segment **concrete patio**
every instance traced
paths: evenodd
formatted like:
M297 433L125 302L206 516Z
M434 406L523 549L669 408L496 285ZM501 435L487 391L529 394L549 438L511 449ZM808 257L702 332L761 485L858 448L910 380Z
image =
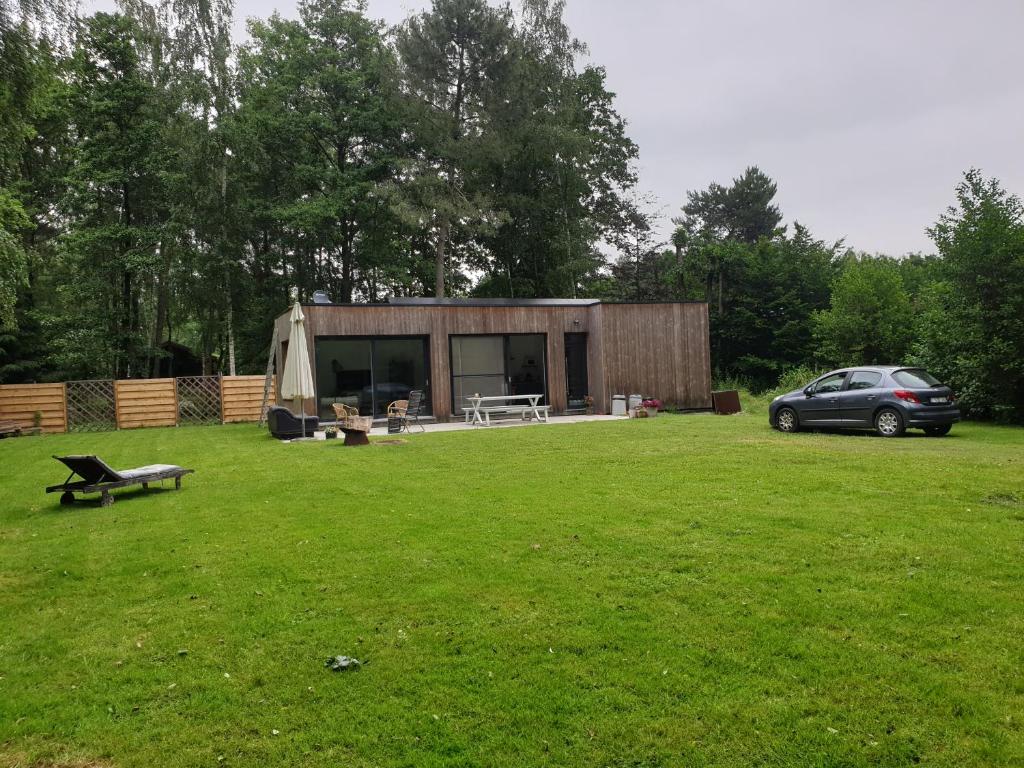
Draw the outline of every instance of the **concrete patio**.
M527 427L531 426L544 427L562 424L574 424L588 422L622 420L625 416L595 415L581 415L551 416L547 422L532 420L524 420L520 418L495 419L490 426L469 424L462 420L443 423L427 422L423 424L426 433L466 430L490 430L494 429ZM369 434L372 437L388 436L386 423L382 423L373 426ZM314 433L314 439L321 440L326 439L324 431L320 430ZM420 434L420 430L414 427L413 434Z
M582 415L550 416L548 421L526 420L516 417L504 419L494 419L490 426L478 424L467 424L464 420L460 420L443 423L427 423L423 425L426 432L442 432L472 429L481 430L501 428L536 426L547 426L559 424L571 424L596 421L620 420L627 417L604 415ZM388 434L386 424L373 426L370 436L380 436ZM419 433L418 429L414 427L413 434Z

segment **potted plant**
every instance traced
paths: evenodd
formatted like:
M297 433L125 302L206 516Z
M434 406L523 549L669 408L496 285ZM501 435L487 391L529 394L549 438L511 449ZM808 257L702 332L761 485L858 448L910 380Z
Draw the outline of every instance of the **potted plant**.
M338 431L337 427L332 426L328 426L325 430L325 438L328 440L336 439L338 435Z
M593 415L594 409L594 400L593 396L589 395L584 396L583 401L586 411L586 415Z
M658 411L662 406L662 402L655 398L650 398L648 399L644 399L641 404L646 410L648 417L653 417L657 415Z

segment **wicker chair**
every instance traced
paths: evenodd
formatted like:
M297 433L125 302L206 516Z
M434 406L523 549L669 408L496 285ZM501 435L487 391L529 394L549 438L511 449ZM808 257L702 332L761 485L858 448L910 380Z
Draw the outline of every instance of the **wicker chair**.
M387 415L389 418L396 417L404 417L408 409L409 404L409 400L395 400L387 406Z
M332 406L335 413L337 424L341 427L346 426L351 417L358 417L359 413L357 408L339 403L333 403Z

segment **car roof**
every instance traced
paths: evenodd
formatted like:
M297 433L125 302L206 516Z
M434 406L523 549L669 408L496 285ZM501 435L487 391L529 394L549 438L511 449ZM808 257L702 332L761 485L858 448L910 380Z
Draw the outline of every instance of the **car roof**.
M883 373L890 373L896 371L909 369L914 370L919 367L913 366L899 366L887 365L883 366L877 365L865 365L863 366L854 366L841 368L830 371L824 375L831 375L837 373L843 373L853 371L871 371Z

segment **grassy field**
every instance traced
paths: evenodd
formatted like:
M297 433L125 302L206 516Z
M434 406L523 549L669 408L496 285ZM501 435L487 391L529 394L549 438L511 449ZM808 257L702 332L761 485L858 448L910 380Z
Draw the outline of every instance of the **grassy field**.
M943 439L774 433L759 411L734 417L668 416L647 420L416 435L403 444L345 450L339 443L278 445L253 425L24 438L0 443L0 766L479 766L699 766L1024 765L1024 430L964 424ZM181 491L121 494L113 506L62 508L41 489L65 477L51 453L96 452L116 467L168 461L196 468ZM334 673L323 666L332 653L370 660L357 672Z

